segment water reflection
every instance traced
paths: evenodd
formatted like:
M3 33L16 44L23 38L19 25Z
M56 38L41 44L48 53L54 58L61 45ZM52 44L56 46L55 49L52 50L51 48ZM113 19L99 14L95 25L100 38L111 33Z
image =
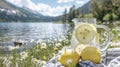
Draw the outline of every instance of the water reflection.
M10 43L14 40L20 40L31 41L29 40L34 39L36 40L46 38L46 39L49 38L55 38L59 36L61 36L61 34L65 35L66 33L66 32L68 25L61 24L47 23L0 23L0 43L5 44L3 45L9 44L10 46Z

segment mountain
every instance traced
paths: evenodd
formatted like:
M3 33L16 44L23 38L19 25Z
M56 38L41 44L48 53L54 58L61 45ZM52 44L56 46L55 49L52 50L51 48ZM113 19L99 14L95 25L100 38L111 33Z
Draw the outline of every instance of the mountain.
M42 21L53 21L60 20L60 18L59 17L55 17L43 16L42 14L34 12L26 8L22 8L15 6L8 2L4 0L0 0L0 21L6 21L4 22L9 21L10 22L11 21L18 22L16 21L21 21L25 22L30 21L28 22L33 21L37 21L35 22Z
M82 6L78 8L79 12L84 14L89 13L90 13L91 9L90 10L90 5L91 1L88 2Z
M89 13L91 13L91 8L92 10L91 4L92 0L88 1L87 3L82 6L78 8L79 12L84 14ZM102 0L96 0L97 2L102 3L104 1Z

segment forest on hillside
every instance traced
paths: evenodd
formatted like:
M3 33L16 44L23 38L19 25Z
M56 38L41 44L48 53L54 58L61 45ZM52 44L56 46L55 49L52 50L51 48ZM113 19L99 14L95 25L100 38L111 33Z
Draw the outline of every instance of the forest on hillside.
M120 20L120 0L102 0L100 1L96 0L92 0L89 2L89 6L91 6L85 9L87 10L88 8L89 13L86 13L80 12L80 9L83 9L81 8L75 9L75 5L72 6L74 7L71 7L69 11L71 11L67 14L66 12L68 11L65 9L64 14L62 17L62 21L65 22L69 22L70 23L73 18L97 18L98 21L103 22L108 22L112 23L114 21ZM90 12L89 10L90 8Z

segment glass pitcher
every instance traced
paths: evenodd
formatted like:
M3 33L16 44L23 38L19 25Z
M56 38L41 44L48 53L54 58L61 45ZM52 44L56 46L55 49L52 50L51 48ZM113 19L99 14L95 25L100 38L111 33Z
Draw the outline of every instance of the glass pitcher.
M71 21L73 21L75 26L74 29L71 41L71 48L72 46L73 50L77 43L78 44L79 43L76 38L74 34L76 27L80 25L82 23L86 23L93 24L97 30L97 28L101 29L104 29L105 30L104 34L106 34L106 40L101 44L98 42L96 42L96 37L94 37L92 41L89 43L87 44L89 44L96 47L102 52L103 52L108 48L110 40L110 36L108 27L107 27L104 25L97 25L96 23L96 19L94 18L75 18ZM89 33L88 32L88 34L89 34Z

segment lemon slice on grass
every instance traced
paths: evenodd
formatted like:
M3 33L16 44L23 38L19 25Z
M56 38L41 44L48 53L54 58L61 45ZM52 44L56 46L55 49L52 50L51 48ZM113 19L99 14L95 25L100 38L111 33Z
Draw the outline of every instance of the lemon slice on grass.
M97 31L96 27L92 24L87 23L83 23L78 26L77 27L75 30L75 36L78 41L83 44L86 44L92 41L96 35Z

